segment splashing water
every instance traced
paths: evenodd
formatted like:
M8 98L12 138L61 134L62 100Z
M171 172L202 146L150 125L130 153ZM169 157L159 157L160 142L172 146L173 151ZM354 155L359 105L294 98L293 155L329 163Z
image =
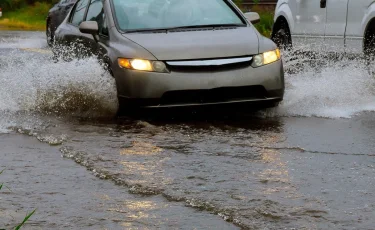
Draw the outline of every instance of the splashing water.
M323 51L313 54L299 53L296 51L284 54L284 66L287 73L285 77L286 85L286 91L283 103L281 104L279 108L268 111L268 115L279 116L304 116L308 117L312 116L332 118L349 118L359 113L366 111L375 111L375 78L364 61L360 57L350 58L344 56L334 57L328 55Z
M31 54L18 51L15 51L6 56L0 56L0 64L2 68L0 82L0 110L13 111L28 111L49 112L61 114L72 114L79 115L79 113L88 112L90 116L100 116L113 112L116 108L115 98L116 98L113 80L103 69L94 58L83 60L77 60L70 62L64 62L54 63L49 56L37 54Z
M103 69L95 58L65 62L61 61L56 63L52 60L52 53L47 49L44 34L38 33L33 33L25 35L4 32L0 36L0 112L0 129L15 124L13 114L23 111L29 111L33 113L52 113L62 115L71 115L83 117L102 117L113 116L117 108L116 92L114 80ZM286 92L284 102L276 109L266 111L267 116L313 116L334 118L343 117L350 117L364 111L375 111L375 79L361 59L353 59L343 58L336 60L332 60L324 55L324 52L318 52L312 57L303 53L303 52L284 53L284 63L287 73L285 77L286 83Z
M9 48L17 48L15 49L24 48L45 48L46 46L46 40L42 37L45 35L38 32L26 32L28 33L20 32L10 32L0 31L0 49Z
M52 53L46 49L18 49L10 48L2 43L0 47L0 129L4 130L7 127L16 125L18 122L14 120L19 119L24 121L25 117L33 117L29 114L42 113L86 117L110 117L114 115L117 108L116 90L114 80L102 67L95 58L90 58L83 60L74 60L70 62L59 62L55 63L52 59ZM19 40L11 39L11 47L13 47L19 42L19 47L23 47L22 39ZM37 41L34 47L40 46L44 38L32 38ZM31 39L27 39L28 44Z

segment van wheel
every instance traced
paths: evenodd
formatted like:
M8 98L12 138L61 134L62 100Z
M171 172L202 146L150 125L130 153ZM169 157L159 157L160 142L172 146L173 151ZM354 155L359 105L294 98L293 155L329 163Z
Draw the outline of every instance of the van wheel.
M272 36L272 40L276 43L279 48L285 50L290 50L292 47L292 43L291 36L289 28L287 24L284 20L280 20L275 24L274 29Z
M364 44L364 54L367 61L372 61L374 60L375 52L375 31L371 30L370 30L366 32Z
M373 19L368 26L366 32L364 36L364 51L363 49L365 59L369 74L374 74L375 72L374 65L373 65L375 58L375 19Z

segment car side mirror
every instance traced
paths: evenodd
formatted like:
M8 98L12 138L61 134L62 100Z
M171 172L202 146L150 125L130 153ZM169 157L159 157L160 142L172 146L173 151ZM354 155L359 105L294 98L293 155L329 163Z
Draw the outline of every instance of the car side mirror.
M93 35L95 40L98 41L98 37L99 29L98 23L95 21L85 21L80 24L79 29L81 33L89 34Z
M80 32L82 33L94 35L98 34L99 30L98 23L95 21L85 21L81 23L79 27Z
M248 12L244 14L246 18L250 23L255 24L259 23L260 21L260 17L258 13L254 12Z

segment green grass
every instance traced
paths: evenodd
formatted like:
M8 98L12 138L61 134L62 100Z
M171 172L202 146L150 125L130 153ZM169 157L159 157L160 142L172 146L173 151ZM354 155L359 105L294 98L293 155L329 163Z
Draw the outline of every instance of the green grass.
M2 182L0 185L0 189L1 191L4 184ZM5 170L4 168L1 172L0 170L0 176Z
M47 16L49 10L51 6L46 3L40 3L38 2L31 6L27 6L11 12L3 11L3 16L0 20L0 27L4 27L12 29L35 30L45 30L45 20Z
M14 230L20 230L29 219L35 214L36 210L36 209L31 212L32 213L27 214L23 221L15 227L14 226ZM4 174L5 169L4 169L0 171L0 176L3 172ZM3 183L1 184L0 185L0 191L4 185ZM5 229L0 229L0 230L4 230ZM11 191L8 187L7 188Z
M31 217L36 211L36 209L31 212L32 213L26 214L28 215L24 218L23 222L15 227L15 230L17 230L21 229L21 228Z
M269 9L266 9L262 7L258 4L260 0L253 0L254 5L252 6L251 11L253 12L257 12L260 16L260 22L254 25L261 34L266 37L271 37L272 29L273 25L274 11ZM243 5L243 0L233 0L233 1L243 12L247 12L249 10L245 10L244 6Z
M265 11L263 12L259 12L260 18L260 23L254 25L261 34L267 37L270 37L272 32L273 22L273 17L274 17L273 13Z

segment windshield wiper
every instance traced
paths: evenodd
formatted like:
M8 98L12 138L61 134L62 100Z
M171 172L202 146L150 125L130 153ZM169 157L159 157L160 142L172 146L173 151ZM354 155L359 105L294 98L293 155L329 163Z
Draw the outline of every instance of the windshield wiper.
M129 33L148 32L155 32L164 31L166 32L170 30L190 29L197 28L209 28L228 27L245 27L248 25L244 24L210 24L206 25L195 25L187 26L173 27L159 28L141 29L127 30L123 32L125 33Z
M175 30L182 29L199 28L209 28L226 27L245 27L248 25L244 24L210 24L206 25L196 25L188 26L174 27L166 29L168 30Z
M166 33L168 29L166 28L156 28L152 29L142 29L126 30L122 32L127 33L136 33L141 32L139 33L144 32L155 32L162 31L160 32L165 31Z

